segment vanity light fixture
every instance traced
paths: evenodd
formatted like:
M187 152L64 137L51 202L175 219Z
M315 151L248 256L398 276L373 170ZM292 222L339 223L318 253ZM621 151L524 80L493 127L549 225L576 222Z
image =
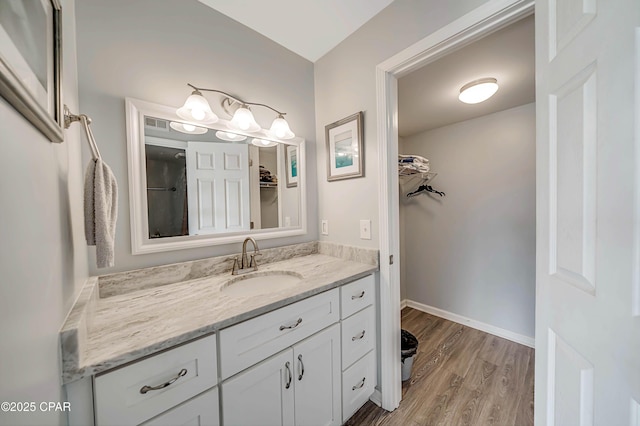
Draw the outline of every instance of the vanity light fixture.
M251 142L254 145L260 147L272 147L278 144L277 143L277 142L270 141L265 139L253 138Z
M193 90L192 94L188 97L183 106L176 111L180 117L193 122L208 123L213 123L219 119L212 111L208 102L201 93L204 91L215 92L225 96L221 103L226 110L225 103L229 106L236 103L241 105L235 111L229 125L231 128L247 132L256 132L262 129L255 119L250 109L250 105L266 107L278 114L267 133L278 139L291 139L295 137L284 117L285 113L277 110L265 104L258 103L246 102L225 92L213 89L200 88L187 83Z
M484 78L482 79L476 80L466 84L460 89L459 100L462 102L469 104L474 104L482 102L488 99L496 93L499 87L495 78Z
M189 134L204 134L208 132L207 128L197 126L185 123L171 121L169 124L171 128L179 132Z
M243 141L247 139L247 137L242 135L237 135L239 134L223 131L216 131L215 136L219 139L231 142L236 142Z

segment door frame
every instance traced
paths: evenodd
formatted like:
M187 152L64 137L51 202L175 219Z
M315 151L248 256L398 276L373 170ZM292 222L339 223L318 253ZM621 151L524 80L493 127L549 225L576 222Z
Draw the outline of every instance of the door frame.
M391 412L397 408L402 398L400 351L400 285L399 254L399 196L397 166L398 142L398 106L397 79L415 70L512 23L534 12L534 0L489 0L484 4L389 58L376 66L377 131L378 135L379 175L380 290L381 368L380 387L382 408Z

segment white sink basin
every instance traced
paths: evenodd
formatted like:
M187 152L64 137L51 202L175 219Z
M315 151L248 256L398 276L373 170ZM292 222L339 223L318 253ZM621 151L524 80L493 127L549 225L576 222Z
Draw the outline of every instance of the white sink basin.
M235 277L224 283L220 291L229 296L243 296L245 297L277 292L294 286L302 281L302 275L288 271L267 271L261 272L257 272Z

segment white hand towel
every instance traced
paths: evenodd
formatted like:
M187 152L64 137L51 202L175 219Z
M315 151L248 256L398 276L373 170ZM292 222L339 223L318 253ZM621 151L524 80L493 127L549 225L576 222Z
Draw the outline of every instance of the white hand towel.
M99 158L91 160L86 172L85 179L84 204L85 210L85 235L88 245L96 245L96 253L97 267L101 268L114 266L114 254L115 228L117 217L117 182L109 166Z

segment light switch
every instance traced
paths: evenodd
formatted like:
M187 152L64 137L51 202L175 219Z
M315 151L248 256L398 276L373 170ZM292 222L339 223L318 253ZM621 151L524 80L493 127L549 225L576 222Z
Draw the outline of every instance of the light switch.
M360 220L360 238L363 239L371 240L371 220L367 219L362 219L364 220Z
M328 225L328 220L324 219L322 220L321 221L321 234L323 235L327 235L329 234Z

